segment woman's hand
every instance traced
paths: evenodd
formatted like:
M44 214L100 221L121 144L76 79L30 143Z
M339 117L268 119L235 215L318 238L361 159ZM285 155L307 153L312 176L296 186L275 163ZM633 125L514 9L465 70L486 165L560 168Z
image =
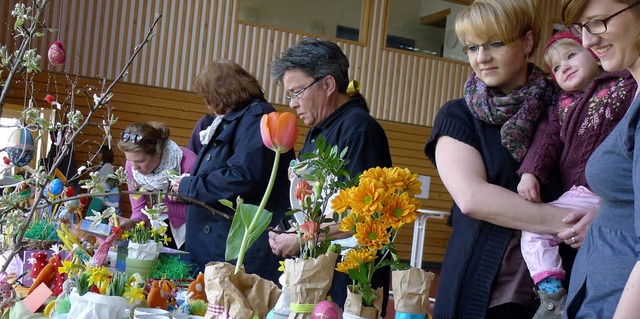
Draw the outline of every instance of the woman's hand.
M179 186L183 176L178 177L178 178L171 180L171 185L170 183L171 191L172 191L177 194L179 194ZM178 196L168 196L169 198L169 200L176 202L180 201Z
M591 223L597 214L597 209L593 210L588 210L573 210L563 217L563 222L573 225L558 233L557 236L563 240L568 245L576 249L581 246Z
M136 221L135 221L131 219L119 216L112 216L110 217L109 218L109 225L112 226L116 226L115 222L114 217L117 218L118 227L119 227L124 231L129 230L135 227Z

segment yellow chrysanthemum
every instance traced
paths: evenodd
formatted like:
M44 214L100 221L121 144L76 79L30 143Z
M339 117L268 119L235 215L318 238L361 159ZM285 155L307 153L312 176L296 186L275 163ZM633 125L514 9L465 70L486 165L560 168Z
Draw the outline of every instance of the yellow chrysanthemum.
M354 236L357 240L359 245L365 246L371 250L380 250L382 246L390 243L390 234L386 230L379 219L372 219L372 220L357 224L356 227L356 232Z
M351 211L348 215L341 219L338 224L338 229L343 232L355 232L356 227L355 227L358 221L358 217L357 212L353 211Z
M331 207L336 213L341 214L346 210L351 208L351 192L356 188L354 187L347 189L341 189L336 197L331 201Z
M418 174L412 174L409 169L400 169L400 177L402 178L404 187L399 191L407 191L413 195L417 195L422 192L421 188L422 182L418 180Z
M341 262L339 262L336 266L336 270L343 273L348 274L350 269L356 269L360 267L359 263L353 260L348 259L344 258L346 259Z
M347 255L348 259L355 261L359 263L364 263L368 262L373 261L376 259L377 251L373 250L370 250L366 248L361 248L357 249L352 249L348 251L346 255Z
M395 195L391 196L385 201L385 205L380 218L381 222L386 226L396 229L407 223L410 223L416 220L416 211L419 207L415 205L419 202L406 193L402 193L399 195Z
M364 214L371 214L382 209L382 203L385 196L385 192L378 181L366 179L368 180L360 180L359 186L353 190L351 198L352 203L351 208Z

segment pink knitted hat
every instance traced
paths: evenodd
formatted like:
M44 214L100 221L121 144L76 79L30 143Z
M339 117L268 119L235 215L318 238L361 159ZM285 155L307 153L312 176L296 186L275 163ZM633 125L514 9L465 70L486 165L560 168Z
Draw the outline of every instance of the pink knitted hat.
M555 34L548 42L545 46L544 48L543 55L546 55L548 49L552 44L561 39L570 39L575 41L582 46L582 42L581 38L574 35L571 32L567 31L563 31ZM589 53L595 58L593 59L599 60L595 53L590 49L588 49ZM547 63L547 68L551 69L550 68L550 67ZM553 77L553 71L551 74L552 74Z

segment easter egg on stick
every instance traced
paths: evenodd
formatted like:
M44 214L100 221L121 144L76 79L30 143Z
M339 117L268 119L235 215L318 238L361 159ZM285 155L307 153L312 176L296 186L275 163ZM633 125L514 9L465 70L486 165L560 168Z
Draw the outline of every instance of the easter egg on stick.
M35 149L33 136L28 129L23 127L15 130L10 134L6 149L7 155L10 161L16 166L21 167L27 165L33 158L35 154Z

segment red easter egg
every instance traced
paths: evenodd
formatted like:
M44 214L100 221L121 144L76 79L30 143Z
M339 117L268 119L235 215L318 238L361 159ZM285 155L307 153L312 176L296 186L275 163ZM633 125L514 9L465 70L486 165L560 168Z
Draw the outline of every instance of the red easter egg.
M3 156L3 161L5 165L10 165L11 163L10 159L9 158L5 156L4 158Z
M51 64L55 65L53 66L58 66L62 65L65 61L65 49L63 45L60 41L56 40L51 45L48 51L48 58Z
M333 302L325 300L318 303L314 308L311 314L311 319L342 319L342 310L338 305Z
M87 197L83 197L79 199L79 201L82 206L86 206L88 204L89 200Z
M67 186L65 189L65 195L68 197L72 197L75 193L75 191L73 187L71 186Z

